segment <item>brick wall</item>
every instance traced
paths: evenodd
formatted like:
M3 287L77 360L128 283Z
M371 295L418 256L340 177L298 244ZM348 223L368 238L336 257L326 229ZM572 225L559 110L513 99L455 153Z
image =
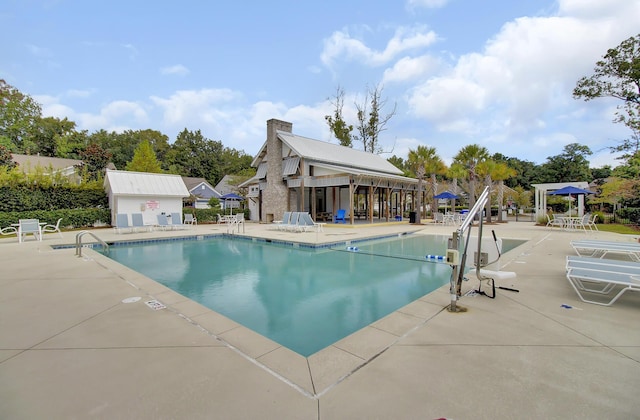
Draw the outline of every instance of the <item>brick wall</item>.
M262 213L259 221L269 223L275 220L282 220L283 213L288 210L288 189L282 177L282 142L277 136L276 130L292 133L292 123L274 119L267 120L267 146L266 150L267 170L266 181L267 179L267 185L262 194Z

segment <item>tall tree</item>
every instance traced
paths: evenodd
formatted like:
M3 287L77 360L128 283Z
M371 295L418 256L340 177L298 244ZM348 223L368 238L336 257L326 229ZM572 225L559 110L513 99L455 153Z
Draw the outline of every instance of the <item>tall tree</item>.
M111 159L112 155L96 143L92 143L85 148L81 153L82 162L80 166L81 171L84 172L89 180L97 180L101 179L104 170Z
M424 201L422 195L422 183L421 174L429 174L431 180L430 185L430 191L433 198L437 193L437 175L442 175L446 173L446 166L443 161L438 155L435 147L429 147L420 145L414 150L409 150L408 157L408 166L415 175L418 176L419 183L418 202L421 209ZM435 203L435 199L432 199L432 203Z
M36 146L32 140L32 133L41 115L41 106L28 95L22 93L16 88L6 83L4 80L0 79L0 138L0 142L16 153L35 153Z
M353 135L352 137L353 126L346 123L343 116L344 100L345 94L344 89L338 86L334 97L330 99L330 101L333 107L333 115L326 115L325 119L332 133L342 146L351 147L353 146Z
M58 146L75 133L76 123L65 118L63 119L52 117L47 117L43 118L39 118L32 132L33 141L36 146L36 152L44 156L55 157L63 157L58 154Z
M357 111L357 118L358 122L356 128L358 135L358 139L362 142L364 151L377 154L382 152L382 148L380 145L380 133L386 130L386 126L389 121L396 113L397 105L395 102L392 111L385 115L381 115L388 99L382 98L383 88L379 84L372 88L368 89L363 102L355 104Z
M577 143L572 143L565 146L562 154L554 156L548 157L546 162L541 166L540 170L541 182L546 183L581 181L592 181L592 176L589 166L589 162L586 157L593 154L588 146Z
M478 179L477 166L485 160L489 159L489 153L486 148L475 144L464 146L457 154L452 161L464 168L469 185L469 205L471 208L475 204L476 198L476 183Z
M613 97L623 102L617 109L615 122L622 123L629 127L634 134L640 132L640 34L622 41L616 48L609 49L602 60L597 61L593 75L583 77L578 81L573 93L575 99L581 98L587 101L602 97Z
M143 140L138 146L135 151L132 161L126 165L126 170L131 171L156 173L161 173L163 172L161 168L160 163L157 159L152 147L149 141Z

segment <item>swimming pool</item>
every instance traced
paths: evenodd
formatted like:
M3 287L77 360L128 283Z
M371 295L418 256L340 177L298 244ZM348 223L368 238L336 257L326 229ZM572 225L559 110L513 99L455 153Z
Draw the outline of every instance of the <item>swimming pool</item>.
M360 329L447 283L452 272L449 265L424 259L427 254L443 255L446 249L447 236L407 235L398 237L317 248L305 248L289 244L276 244L242 238L219 237L200 240L176 240L110 247L109 257L165 285L175 291L267 337L304 356L308 356Z

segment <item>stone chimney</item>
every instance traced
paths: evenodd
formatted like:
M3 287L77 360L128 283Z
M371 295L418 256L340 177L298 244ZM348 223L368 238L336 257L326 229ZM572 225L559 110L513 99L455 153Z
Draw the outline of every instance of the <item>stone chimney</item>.
M262 213L259 218L263 222L270 223L274 220L282 220L283 213L288 210L288 189L282 175L283 171L282 167L283 159L282 142L277 136L277 131L281 131L292 133L292 123L274 119L267 120L267 144L266 149L267 171L266 179L267 183L266 187L262 193Z

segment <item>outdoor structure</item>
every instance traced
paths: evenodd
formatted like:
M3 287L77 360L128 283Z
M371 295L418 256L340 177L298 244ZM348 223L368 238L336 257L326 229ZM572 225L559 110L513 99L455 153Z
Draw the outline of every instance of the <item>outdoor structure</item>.
M188 197L189 193L181 176L177 175L111 170L107 170L104 182L104 186L108 197L111 214L111 224L115 225L116 214L121 213L129 214L134 213L142 213L144 224L152 225L157 223L157 214L182 213L183 198Z
M210 207L208 203L211 198L214 197L219 199L222 195L210 184L203 178L191 177L187 177L183 176L182 178L191 196L195 198L193 205L195 208L206 209Z
M562 183L532 184L535 189L534 193L535 195L535 215L537 220L547 214L547 195L552 192L568 186L571 186L585 190L589 188L588 182L564 182ZM577 208L579 217L584 215L584 195L578 195L578 204Z
M403 213L408 208L407 194L413 195L417 189L418 180L403 176L401 171L385 159L375 154L292 134L292 123L272 119L267 121L267 139L253 160L252 165L258 169L256 175L239 186L248 188L247 198L252 220L268 223L281 219L285 211L308 211L315 221L330 221L339 209L344 209L351 225L357 217L373 222L374 217L388 221Z

